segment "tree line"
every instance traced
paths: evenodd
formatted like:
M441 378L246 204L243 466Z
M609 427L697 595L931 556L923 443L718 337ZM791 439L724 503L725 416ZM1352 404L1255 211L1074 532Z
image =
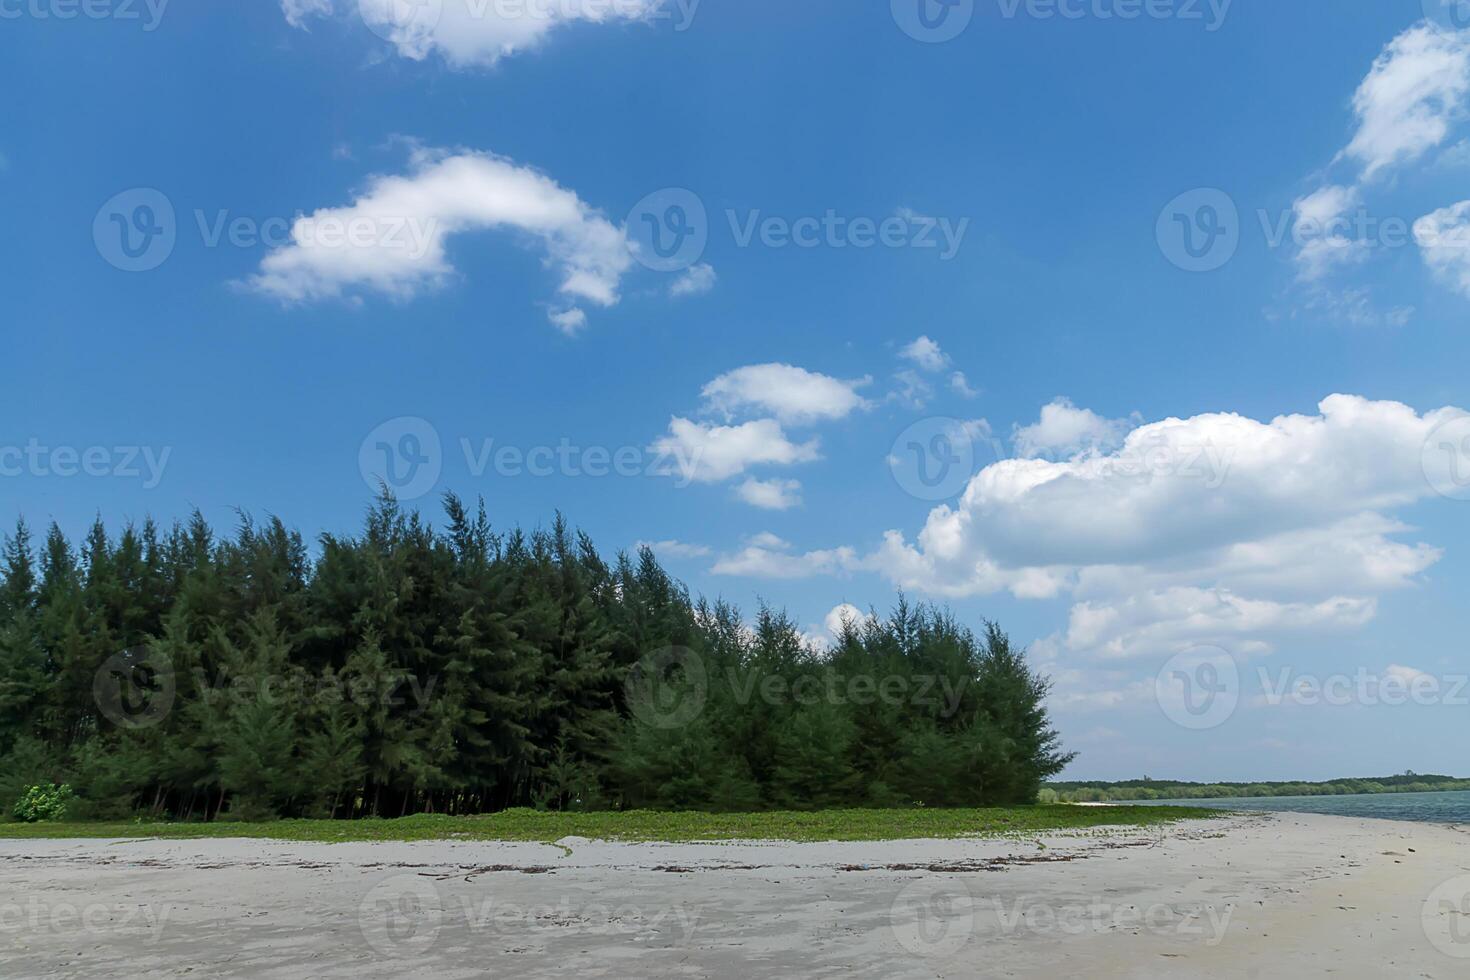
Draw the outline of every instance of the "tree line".
M276 517L259 522L242 513L230 534L217 534L199 513L164 529L150 520L110 535L100 518L75 547L54 523L38 542L23 519L3 541L0 626L0 813L34 787L70 786L69 818L108 819L129 816L198 820L487 813L512 807L742 810L847 806L977 806L1027 803L1068 762L1044 709L1048 684L994 623L974 632L940 609L899 599L890 615L849 622L831 645L810 642L787 615L763 606L751 624L730 604L693 598L646 549L608 561L559 515L549 529L495 531L484 510L447 495L442 530L385 495L372 505L356 535L322 534L314 548Z
M1048 782L1041 790L1040 799L1045 802L1090 802L1215 799L1353 795L1394 793L1470 791L1470 780L1440 775L1415 774L1411 772L1394 776L1338 779L1320 782L1202 783L1144 779L1123 781L1114 783Z

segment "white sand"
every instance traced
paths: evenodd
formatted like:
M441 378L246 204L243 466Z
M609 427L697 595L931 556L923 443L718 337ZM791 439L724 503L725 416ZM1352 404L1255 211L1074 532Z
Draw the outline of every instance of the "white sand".
M554 846L471 842L324 845L247 841L0 841L0 977L127 977L145 975L216 977L767 977L980 978L1019 977L1470 978L1470 836L1455 828L1307 815L1261 814L1148 830L1018 841L910 841L875 844L787 844L625 845L569 840L570 854Z

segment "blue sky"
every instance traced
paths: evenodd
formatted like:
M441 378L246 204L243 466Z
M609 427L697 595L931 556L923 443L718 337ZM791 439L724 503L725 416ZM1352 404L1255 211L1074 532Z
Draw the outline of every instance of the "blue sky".
M0 392L0 515L80 532L98 511L112 524L201 510L223 527L238 507L281 515L310 535L357 525L387 445L427 511L442 490L485 496L498 526L536 525L561 508L608 550L646 540L691 588L753 607L764 596L819 634L839 603L887 610L897 589L1003 623L1058 680L1054 709L1082 777L1319 778L1386 771L1462 771L1465 553L1470 436L1456 420L1469 405L1470 251L1460 247L1470 216L1470 41L1434 0L1366 5L1160 2L1134 18L1127 0L1054 4L983 0L927 11L949 41L918 28L918 3L456 0L296 0L226 5L101 2L72 18L63 0L0 3L0 78L14 94L0 113L6 381ZM1354 680L1342 703L1270 703L1267 676ZM1219 691L1208 712L1183 710L1179 674ZM1388 682L1420 684L1410 704L1383 704Z

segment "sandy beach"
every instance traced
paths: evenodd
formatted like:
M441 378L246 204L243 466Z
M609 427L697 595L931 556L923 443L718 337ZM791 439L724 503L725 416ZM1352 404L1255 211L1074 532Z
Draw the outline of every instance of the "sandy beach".
M1255 814L1148 829L1009 840L838 843L614 844L567 838L558 845L454 842L325 845L242 840L0 841L0 971L6 978L164 976L303 978L546 976L979 978L1012 977L1464 977L1470 970L1470 836L1455 827L1292 814Z

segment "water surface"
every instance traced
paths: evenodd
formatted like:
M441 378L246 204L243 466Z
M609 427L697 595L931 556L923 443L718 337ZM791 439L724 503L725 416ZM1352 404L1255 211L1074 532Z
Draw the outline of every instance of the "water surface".
M1209 808L1297 812L1423 822L1452 823L1470 823L1470 791L1397 793L1328 796L1303 796L1153 801L1160 804L1202 806Z

